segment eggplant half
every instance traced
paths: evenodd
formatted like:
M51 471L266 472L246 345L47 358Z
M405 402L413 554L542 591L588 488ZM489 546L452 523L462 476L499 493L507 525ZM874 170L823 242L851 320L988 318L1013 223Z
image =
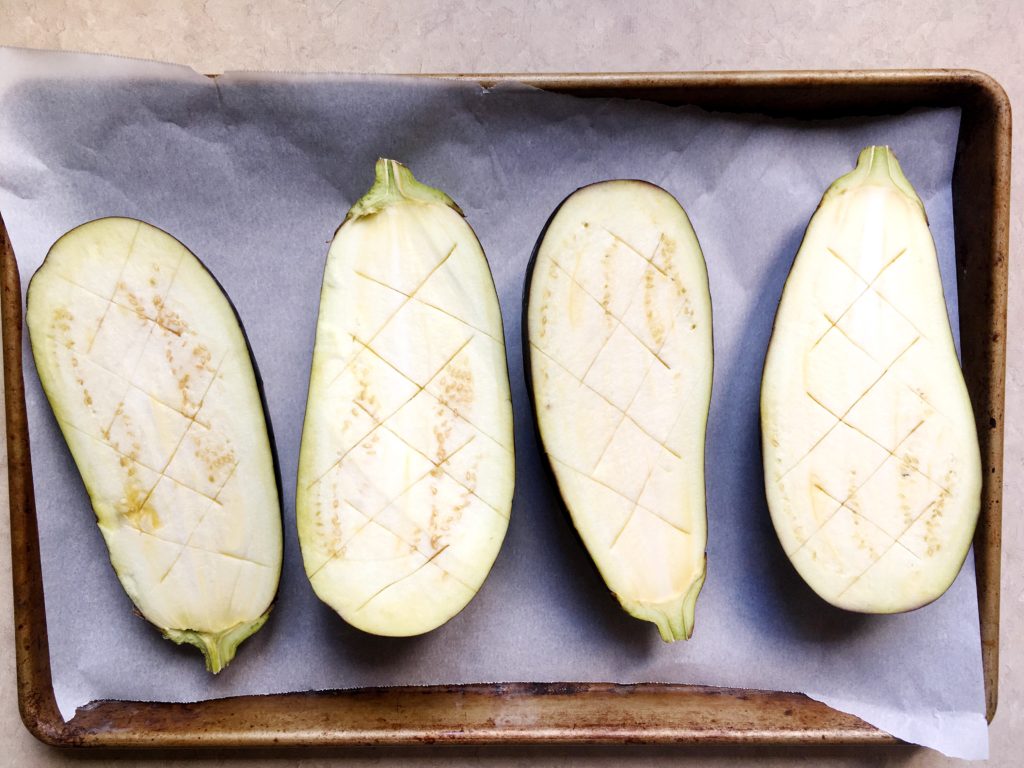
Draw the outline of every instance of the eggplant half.
M30 283L27 301L27 325L40 381L89 494L115 573L139 612L173 642L194 644L203 652L208 670L217 673L233 658L238 645L266 622L278 587L282 561L282 524L273 449L254 366L239 320L217 282L188 249L170 235L142 221L106 217L79 226L58 239Z
M655 623L665 642L691 637L696 600L705 579L706 520L704 446L711 391L713 361L711 304L706 266L695 234L683 207L664 189L639 180L614 180L586 186L569 196L550 218L535 253L527 279L524 350L539 436L573 524L609 588L630 615Z
M766 492L772 520L785 552L809 586L826 601L841 608L865 613L892 613L917 608L941 596L955 579L969 550L980 507L981 465L974 417L954 347L935 250L922 203L888 146L863 149L855 169L831 184L811 220L784 289L766 359L761 392L761 421Z
M356 628L379 635L408 636L430 631L457 614L478 592L496 557L507 530L514 484L512 413L501 317L493 279L479 242L456 204L444 193L417 182L405 165L381 158L371 190L352 207L331 243L324 274L298 471L297 524L306 573L317 595Z

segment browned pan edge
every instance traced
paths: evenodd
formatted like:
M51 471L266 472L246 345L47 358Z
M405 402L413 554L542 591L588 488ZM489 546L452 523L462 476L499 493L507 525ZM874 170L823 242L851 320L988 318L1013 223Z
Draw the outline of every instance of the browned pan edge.
M893 744L898 740L858 719L798 694L671 685L519 684L380 689L238 697L187 704L101 701L82 708L65 724L55 704L50 670L21 361L22 325L20 278L7 233L0 218L0 316L2 320L19 710L28 729L45 743L64 746L203 746L463 744L668 743L693 744ZM963 116L953 182L963 366L977 421L984 471L982 514L975 540L987 714L993 718L997 697L1003 422L1010 171L1010 105L1004 90L986 74L964 70L579 74L437 75L492 84L519 81L550 90L584 96L613 96L701 106L709 109L807 117L898 112L919 106L961 106Z

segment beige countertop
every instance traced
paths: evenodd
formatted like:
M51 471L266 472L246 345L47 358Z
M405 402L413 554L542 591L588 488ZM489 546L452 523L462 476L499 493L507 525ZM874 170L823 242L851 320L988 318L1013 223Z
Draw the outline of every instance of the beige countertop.
M607 0L540 2L434 0L243 2L236 0L0 0L0 45L102 52L184 63L206 73L235 69L353 71L373 72L628 71L942 67L978 68L994 76L1006 89L1015 108L1024 100L1024 15L1017 0L717 0L651 0L628 3ZM19 723L15 693L8 514L2 510L0 524L0 765L101 765L118 761L126 764L289 765L302 758L310 765L325 765L345 756L350 765L377 765L390 762L448 765L694 765L791 764L803 758L821 766L888 765L936 766L954 762L926 749L857 750L671 749L428 750L252 754L64 754L37 743ZM1024 388L1024 350L1017 338L1024 324L1020 277L1023 264L1011 257L1003 544L1000 706L991 729L991 766L1018 766L1024 742L1024 586L1024 520L1018 511L1024 496ZM1024 241L1024 217L1018 204L1012 211L1011 244ZM1012 197L1019 201L1024 193L1024 164L1015 164ZM7 499L5 471L0 498Z

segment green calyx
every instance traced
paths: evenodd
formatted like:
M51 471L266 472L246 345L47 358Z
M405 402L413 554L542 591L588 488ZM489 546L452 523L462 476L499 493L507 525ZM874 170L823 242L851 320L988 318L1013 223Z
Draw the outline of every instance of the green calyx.
M652 622L657 626L662 640L666 642L674 642L680 640L687 640L692 636L695 620L695 608L697 599L706 578L706 557L699 574L694 580L685 594L672 600L657 604L634 602L622 602L623 606L628 613L636 618Z
M381 158L376 161L375 172L375 180L369 191L352 206L343 223L374 214L393 204L407 202L425 204L436 204L448 206L461 215L464 215L458 205L446 194L442 191L419 182L405 165L395 160Z
M270 615L270 608L264 614L252 621L242 622L218 633L213 633L190 630L166 629L162 630L164 637L178 644L190 644L199 648L204 656L207 670L216 674L226 667L234 657L238 646L246 639L260 629Z
M924 211L923 204L913 187L902 171L894 153L888 146L869 146L861 151L855 169L835 181L825 193L822 203L834 196L841 195L851 190L867 186L883 186L892 187L901 192Z

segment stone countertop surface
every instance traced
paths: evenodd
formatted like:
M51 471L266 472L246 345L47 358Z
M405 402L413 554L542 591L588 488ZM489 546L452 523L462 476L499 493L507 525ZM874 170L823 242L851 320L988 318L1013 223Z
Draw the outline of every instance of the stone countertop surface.
M1006 90L1015 109L1024 98L1024 15L1017 0L650 0L638 4L603 0L549 2L425 0L299 0L257 3L234 0L0 0L0 45L110 53L187 64L206 74L232 69L400 73L421 72L555 72L883 68L974 68L994 76ZM342 761L355 767L401 762L406 765L723 766L758 764L778 766L811 760L817 766L891 765L932 766L960 763L926 749L602 748L398 750L276 752L76 753L56 751L36 742L20 723L16 703L8 514L0 510L0 764L12 766L138 764L199 766L325 764ZM1016 335L1024 326L1020 261L1011 258L1005 452L1000 692L998 712L991 728L991 766L1019 766L1024 743L1024 626L1024 519L1018 511L1024 496L1024 349ZM1024 219L1019 204L1012 209L1011 245L1024 241ZM1017 162L1013 171L1012 200L1024 199L1024 164ZM6 471L1 472L0 498L7 500ZM1014 138L1014 153L1021 157L1019 138Z

